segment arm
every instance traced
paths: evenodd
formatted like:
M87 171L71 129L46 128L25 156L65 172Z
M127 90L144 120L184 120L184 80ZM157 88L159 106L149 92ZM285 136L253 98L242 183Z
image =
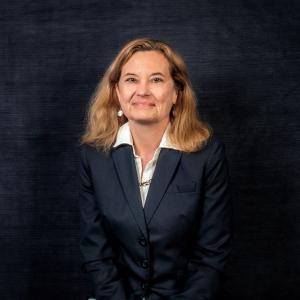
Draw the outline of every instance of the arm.
M89 168L86 156L86 145L80 148L80 160L78 173L80 220L80 248L82 256L82 270L88 274L97 300L122 300L126 299L124 292L122 283L119 277L118 271L113 262L114 258L113 250L110 244L103 226L103 221L100 213L96 206L92 182L90 175Z
M204 196L201 219L196 237L196 242L188 266L188 274L184 290L170 299L175 300L210 300L215 299L220 284L221 274L223 273L226 261L231 249L232 229L231 195L230 180L224 144L216 140L212 146L208 159L206 168Z

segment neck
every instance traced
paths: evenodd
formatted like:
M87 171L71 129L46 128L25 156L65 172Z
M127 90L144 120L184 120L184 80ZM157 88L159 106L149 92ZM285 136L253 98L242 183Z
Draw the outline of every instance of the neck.
M165 130L168 124L169 120L167 119L164 121L159 123L148 125L150 124L142 124L130 121L129 120L129 125L131 132L135 148L136 154L143 157L151 157L159 145Z

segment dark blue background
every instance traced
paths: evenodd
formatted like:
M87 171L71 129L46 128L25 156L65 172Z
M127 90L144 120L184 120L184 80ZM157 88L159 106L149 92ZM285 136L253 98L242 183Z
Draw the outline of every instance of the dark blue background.
M89 98L107 66L124 43L133 38L146 36L166 40L181 52L187 63L194 88L197 92L200 112L205 120L209 122L226 145L234 191L235 235L234 249L227 270L227 280L224 284L223 300L284 299L298 299L300 292L300 193L299 189L300 175L300 124L300 86L300 40L299 1L264 1L260 0L228 1L91 1L43 1L1 1L0 16L0 216L0 300L29 299L74 300L85 299L88 294L85 278L79 271L79 221L76 179L79 138L83 131L84 115Z

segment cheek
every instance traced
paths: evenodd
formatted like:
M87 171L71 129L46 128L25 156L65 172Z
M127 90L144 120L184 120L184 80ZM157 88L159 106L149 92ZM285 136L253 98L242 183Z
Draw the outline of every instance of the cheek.
M118 100L119 98L120 103L124 103L126 101L127 95L126 91L124 89L120 88L119 89L119 90L117 94L118 96Z
M169 110L173 105L176 101L177 96L175 95L177 94L172 91L168 91L160 95L160 101L161 105L165 107L165 108Z
M130 99L133 92L132 92L130 88L125 88L127 89L123 89L120 93L121 100L124 102L128 102Z

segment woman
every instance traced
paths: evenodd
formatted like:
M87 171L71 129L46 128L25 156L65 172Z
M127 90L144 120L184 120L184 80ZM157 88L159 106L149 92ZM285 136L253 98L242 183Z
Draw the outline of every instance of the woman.
M82 138L79 173L81 226L81 251L83 259L82 267L89 275L96 298L100 300L129 300L140 299L155 300L214 299L218 290L222 273L230 250L231 234L231 197L227 162L224 144L213 135L210 127L200 120L197 113L195 96L189 81L185 64L180 55L165 42L148 39L137 39L126 44L116 57L105 74L91 101L88 113L86 131Z

